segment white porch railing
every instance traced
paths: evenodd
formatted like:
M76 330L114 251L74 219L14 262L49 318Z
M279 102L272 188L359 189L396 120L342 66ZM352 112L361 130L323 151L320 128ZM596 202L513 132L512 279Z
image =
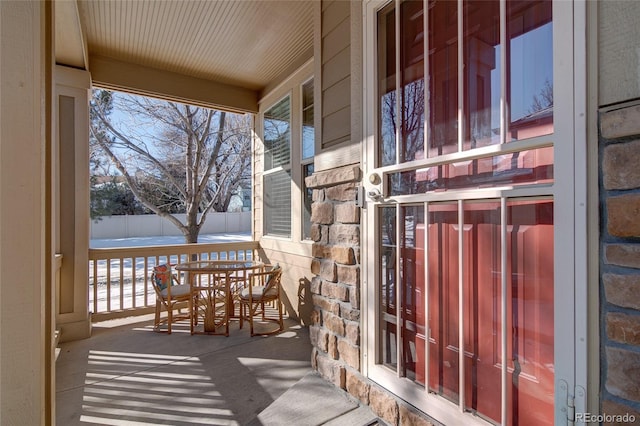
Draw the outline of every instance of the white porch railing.
M153 312L155 305L155 294L150 281L150 274L153 266L165 263L177 264L191 260L243 260L260 259L260 244L256 241L203 244L188 244L118 248L97 248L89 249L89 310L93 313L92 322Z

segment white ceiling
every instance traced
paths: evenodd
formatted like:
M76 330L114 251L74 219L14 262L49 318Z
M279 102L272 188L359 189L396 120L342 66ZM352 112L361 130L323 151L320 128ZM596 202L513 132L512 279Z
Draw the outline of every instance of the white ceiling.
M56 0L56 63L91 70L91 58L136 65L260 92L273 83L285 72L302 60L308 59L313 50L313 0L204 0Z

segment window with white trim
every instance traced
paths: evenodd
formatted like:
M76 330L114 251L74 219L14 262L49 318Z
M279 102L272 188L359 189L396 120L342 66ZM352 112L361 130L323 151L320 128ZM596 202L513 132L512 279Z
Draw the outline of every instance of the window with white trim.
M313 174L315 150L313 61L310 60L285 80L273 91L265 95L260 102L259 126L257 128L263 150L261 162L263 166L257 168L262 184L261 203L257 203L262 209L262 236L267 237L265 244L279 244L278 249L289 252L309 254L310 223L312 191L305 186L305 178ZM272 237L281 241L276 242L268 237ZM301 242L306 242L301 246L297 246Z

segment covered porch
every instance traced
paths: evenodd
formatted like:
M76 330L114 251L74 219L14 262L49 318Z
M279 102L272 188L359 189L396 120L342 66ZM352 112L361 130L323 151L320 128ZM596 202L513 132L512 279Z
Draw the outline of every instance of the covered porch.
M149 310L154 303L147 292L148 264L124 278L122 266L110 273L129 253L103 251L105 258L95 259L98 250L89 249L89 160L88 103L91 88L100 88L154 97L159 99L240 113L259 115L264 98L297 70L314 62L314 21L319 11L317 3L312 1L236 2L64 2L54 2L53 13L54 100L53 119L51 236L55 259L56 286L51 302L55 318L53 326L62 343L91 336L91 323L129 314L131 310ZM310 320L311 241L302 241L294 235L290 242L262 245L260 260L283 264L285 273L283 282L286 298L292 302L287 308L289 314L308 325ZM264 148L261 143L255 119L254 126L252 169L254 173L252 240L260 246L264 236L260 171ZM89 280L96 280L102 270L107 270L106 281L119 278L119 287L101 286L95 281L86 286L87 262L89 266ZM128 303L123 281L133 282L132 292L145 288L141 297ZM99 299L106 300L106 309L97 305ZM159 260L157 250L146 254ZM163 252L167 260L177 252ZM268 27L255 24L262 21L271 23ZM144 260L146 255L139 251L135 255ZM104 288L107 295L97 293ZM301 255L290 256L287 251Z
M61 425L112 424L168 424L176 425L209 424L247 424L275 400L311 371L308 329L287 318L284 333L266 338L251 338L247 326L238 331L238 321L233 322L230 336L190 335L188 322L176 323L172 335L153 332L153 315L94 323L92 338L59 344L56 365L56 423Z
M154 265L166 262L177 264L194 259L258 259L269 262L258 241L235 241L235 242L163 245L132 247L94 248L89 250L89 298L92 321L90 338L59 343L56 349L55 424L73 425L96 424L161 424L184 425L201 424L260 425L301 424L312 425L335 424L383 424L371 410L318 374L312 366L312 347L308 329L296 315L295 302L284 296L282 301L286 315L284 331L267 337L251 337L247 324L240 330L238 317L231 320L229 336L191 334L188 319L173 323L172 334L168 335L164 324L157 333L153 324L155 296L147 271ZM275 307L269 306L267 316L274 316ZM185 274L175 274L182 283L186 278ZM271 325L258 323L258 329Z
M55 367L55 416L57 424L250 424L371 424L375 417L338 387L315 374L310 387L308 376L313 373L313 353L308 327L311 321L311 241L302 242L295 232L290 241L273 240L263 245L261 178L254 181L252 241L241 244L170 246L130 250L114 249L91 249L85 245L85 194L78 191L86 180L80 168L70 177L60 165L59 176L74 185L60 185L60 197L75 204L76 217L66 217L63 205L60 212L61 277L56 302L56 327L62 332ZM135 2L56 2L56 94L76 99L76 109L60 113L77 117L73 122L82 126L85 118L78 118L86 89L100 87L236 112L256 114L256 127L264 99L302 67L314 70L314 21L320 16L320 3L312 1L280 1L272 2L139 3ZM283 302L286 315L285 332L266 338L250 337L247 325L240 331L238 321L232 321L229 337L189 335L188 324L174 324L172 336L152 332L151 315L155 300L148 283L149 266L161 262L180 263L193 257L215 259L254 259L283 265ZM68 130L75 138L59 142L68 164L77 165L86 149L83 130ZM261 171L263 151L256 128L253 165L254 174ZM283 405L271 404L288 391L296 394ZM74 43L73 31L82 34L85 45ZM83 283L86 261L89 266L89 287ZM62 115L56 119L61 128L68 122ZM139 29L132 33L121 26ZM256 417L270 406L264 417Z
M56 424L69 426L93 424L100 425L135 425L168 424L176 426L195 424L273 426L288 424L305 425L385 425L370 409L328 382L311 368L309 329L290 319L285 320L285 330L278 335L260 338L251 338L247 329L238 330L238 323L234 322L230 337L190 335L188 323L177 323L171 336L153 332L151 315L95 323L92 338L61 344L57 352Z
M281 89L298 69L319 77L322 66L317 60L323 48L322 19L329 21L328 30L338 35L349 57L349 21L359 22L359 3L335 2L328 14L320 1L182 2L94 1L12 2L2 3L3 57L2 161L3 185L2 204L2 262L1 275L3 324L2 331L2 422L25 422L31 424L122 423L111 411L125 412L142 404L143 419L130 422L179 424L170 419L144 417L161 410L184 389L195 389L189 384L208 376L212 398L208 401L208 418L228 424L242 424L295 384L312 369L321 370L327 378L333 370L346 377L342 361L317 365L306 326L320 321L313 309L312 290L318 292L318 258L326 256L327 229L316 226L306 241L299 226L292 227L292 238L264 238L263 209L254 210L252 238L262 246L266 258L287 267L283 283L290 309L286 332L266 339L250 338L248 330L232 330L231 337L193 336L176 331L171 337L150 332L152 320L139 317L126 326L123 318L131 308L151 313L153 301L145 292L139 305L135 298L125 307L123 275L117 272L118 287L104 300L116 300L115 308L103 316L93 304L101 298L87 283L94 254L89 247L88 177L88 91L93 87L112 89L236 112L264 113L266 97ZM316 139L316 170L329 174L336 166L349 169L337 175L341 190L329 195L350 208L340 210L350 236L337 250L341 256L340 282L342 312L348 312L351 332L345 340L352 366L358 364L359 314L359 245L355 186L360 177L354 160L359 158L358 143L349 148L350 109L339 104L336 111L324 110L333 131L323 141ZM157 399L131 397L132 390L118 383L147 374L142 382L158 388L152 370L181 375L171 368L188 366L198 377L177 377L176 390ZM291 183L293 196L292 217L300 216L304 177L294 167ZM231 396L255 388L257 405L239 411ZM318 110L314 120L316 138L320 135L322 86L319 79L314 89ZM219 357L226 357L228 369L229 376L212 376L211 370ZM334 79L347 82L349 67L343 65L345 54L333 56L340 65ZM263 171L261 144L256 143L253 170ZM252 195L254 207L263 205L263 187L258 187ZM239 387L236 394L215 394L232 382ZM340 92L341 103L360 90L356 86ZM322 179L313 185L318 194L334 182ZM331 385L344 401L344 379ZM265 372L276 360L281 364L272 378ZM195 401L186 401L177 412L189 412ZM135 394L150 394L149 386L134 387ZM147 278L148 268L131 280ZM310 403L308 407L321 414L324 409ZM229 379L239 375L247 379L246 383ZM272 345L291 354L273 352ZM334 155L346 147L346 155ZM254 178L261 185L261 173Z

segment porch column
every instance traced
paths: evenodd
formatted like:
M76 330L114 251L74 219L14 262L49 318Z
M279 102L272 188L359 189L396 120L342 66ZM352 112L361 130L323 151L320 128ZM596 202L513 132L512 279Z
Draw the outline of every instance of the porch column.
M91 320L88 308L88 280L89 218L89 125L88 98L91 81L89 72L61 66L55 66L55 79L56 85L54 107L56 114L54 125L55 144L53 152L54 164L54 216L58 218L54 222L54 243L57 253L62 256L62 260L56 297L56 326L60 333L60 342L82 339L91 336Z
M51 380L52 361L50 356L51 338L49 330L47 289L50 251L47 246L46 187L48 166L46 161L49 136L51 74L49 70L51 54L50 32L51 8L49 2L23 1L0 1L0 337L0 424L51 425L53 395Z

